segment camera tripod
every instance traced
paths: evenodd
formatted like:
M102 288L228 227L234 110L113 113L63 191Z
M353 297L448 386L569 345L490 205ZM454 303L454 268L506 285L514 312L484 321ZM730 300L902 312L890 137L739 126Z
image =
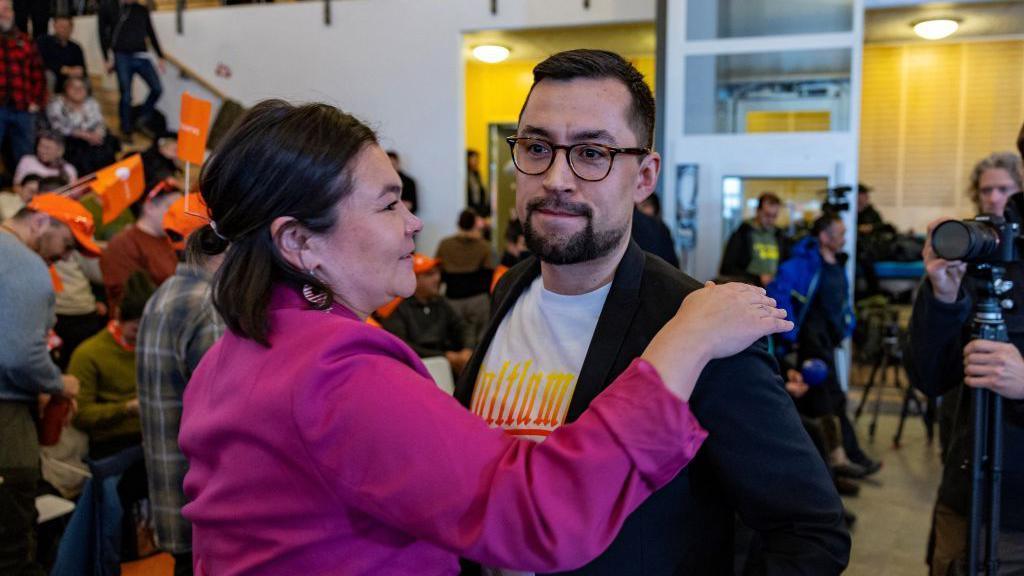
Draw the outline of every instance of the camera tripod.
M915 415L920 415L924 418L929 444L934 438L934 401L928 401L927 405L923 406L916 392L909 384L904 388L901 382L900 374L903 364L903 351L901 346L897 312L894 310L884 309L883 334L880 351L872 369L861 399L853 417L858 420L870 399L870 395L877 382L878 387L872 412L872 419L868 429L869 439L874 439L882 402L883 391L890 384L898 389L905 388L899 423L893 440L895 448L900 446L905 422L913 407ZM877 376L882 377L876 381Z
M990 576L997 576L999 567L998 544L1000 527L1001 485L1003 450L1003 406L1001 397L984 388L976 388L972 393L973 412L972 484L968 549L968 575L975 576L982 572ZM1012 301L999 299L1012 288L1012 283L1004 279L1005 267L984 263L970 266L968 274L979 281L978 297L973 308L970 330L971 339L983 339L1001 342L1010 342L1002 313L1003 308L1012 308ZM987 512L987 523L985 527L987 540L984 561L980 560L982 525Z

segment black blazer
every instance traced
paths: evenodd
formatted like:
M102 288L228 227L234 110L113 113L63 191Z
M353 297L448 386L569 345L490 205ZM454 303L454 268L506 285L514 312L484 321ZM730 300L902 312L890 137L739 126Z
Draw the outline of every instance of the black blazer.
M691 409L710 435L694 460L672 481L645 501L626 521L619 535L600 557L572 574L620 576L693 575L719 576L733 573L735 514L758 535L763 550L755 574L839 575L848 562L850 539L843 522L842 507L824 462L813 446L781 381L773 358L762 341L736 356L707 365L690 399ZM631 242L617 270L588 351L567 415L567 423L578 418L591 401L638 357L659 329L675 314L684 296L702 285ZM491 323L457 386L456 398L468 406L479 368L498 327L524 289L540 274L540 262L534 256L507 271L496 288Z

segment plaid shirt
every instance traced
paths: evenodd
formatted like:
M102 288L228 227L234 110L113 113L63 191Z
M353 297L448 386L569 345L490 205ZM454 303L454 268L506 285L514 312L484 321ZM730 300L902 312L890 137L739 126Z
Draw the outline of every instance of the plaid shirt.
M9 106L19 111L28 111L30 105L35 104L41 109L45 108L47 97L47 89L42 61L35 42L26 34L13 28L8 34L0 33L0 106Z
M203 355L223 333L224 326L212 303L210 275L200 269L180 263L174 275L162 284L146 305L139 329L136 352L138 383L145 456L149 483L149 492L160 548L175 554L191 551L191 525L181 516L181 509L186 503L182 487L188 464L177 443L185 387Z

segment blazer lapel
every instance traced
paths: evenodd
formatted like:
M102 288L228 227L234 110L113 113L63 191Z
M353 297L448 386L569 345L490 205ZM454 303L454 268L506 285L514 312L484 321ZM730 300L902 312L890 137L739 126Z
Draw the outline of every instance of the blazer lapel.
M468 407L470 403L481 364L503 319L513 307L521 294L540 274L540 262L535 256L531 258L510 270L506 274L515 276L510 276L511 285L502 292L496 291L494 295L497 302L497 308L491 319L466 368L458 380L454 396L463 405Z
M632 239L617 269L608 295L600 315L567 412L566 421L571 422L577 419L601 391L610 384L609 376L618 359L619 354L639 305L639 295L645 260L645 254Z

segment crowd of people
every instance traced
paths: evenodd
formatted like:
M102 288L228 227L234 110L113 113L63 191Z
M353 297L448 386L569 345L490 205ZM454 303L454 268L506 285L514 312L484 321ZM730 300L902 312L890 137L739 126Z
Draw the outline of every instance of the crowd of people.
M0 51L24 61L33 86L9 94L2 112L12 151L33 140L11 161L12 187L0 195L0 295L11 311L0 337L0 518L0 572L32 574L57 562L36 539L34 498L45 491L75 499L85 481L48 470L46 455L75 464L125 461L116 493L123 509L115 547L101 561L117 562L161 550L173 555L176 574L315 573L340 565L355 573L513 574L574 570L581 574L722 573L842 573L849 559L851 515L840 500L882 467L859 446L836 355L854 328L844 218L827 208L800 238L789 237L776 225L784 201L771 192L760 195L753 218L736 229L724 247L719 278L737 283L703 285L684 275L654 192L662 162L654 148L654 95L634 66L613 52L572 49L539 63L511 147L516 182L515 209L499 245L491 239L494 213L476 151L467 151L465 207L433 256L415 252L421 196L396 151L383 151L369 126L332 106L266 101L246 113L204 167L196 195L179 178L173 134L157 134L143 157L145 193L112 219L96 197L69 198L66 185L116 160L121 147L89 95L88 75L66 18L56 18L53 36L35 40L17 30L9 0L0 2ZM917 357L939 348L957 366L914 370L929 395L963 396L962 380L1024 397L1024 386L989 377L993 354L1024 364L1015 348L963 347L962 265L939 260L926 248L929 279L915 311ZM141 129L161 92L156 65L139 53L160 48L143 5L125 0L99 18L105 56L122 83L121 142ZM964 477L951 462L935 510L933 575L963 557ZM970 189L980 211L1002 215L1021 186L1020 159L1000 153L978 163ZM433 385L422 359L445 358L456 381L454 402ZM41 446L37 427L62 404L69 424L55 446ZM884 225L863 186L858 193L858 233L868 235ZM947 418L949 450L964 455L963 412ZM137 113L130 105L133 75L149 83L149 97ZM48 127L29 137L14 134L45 111ZM207 211L204 219L185 210L185 200ZM1016 487L1021 472L1008 465L1007 483ZM85 443L74 449L72 430L84 433ZM934 340L938 323L951 338ZM83 537L69 529L60 541Z

